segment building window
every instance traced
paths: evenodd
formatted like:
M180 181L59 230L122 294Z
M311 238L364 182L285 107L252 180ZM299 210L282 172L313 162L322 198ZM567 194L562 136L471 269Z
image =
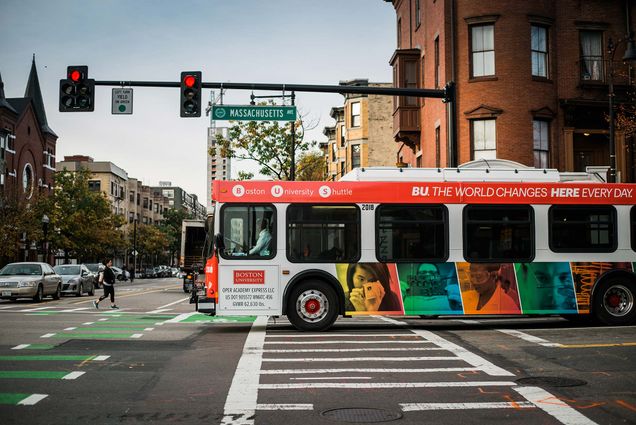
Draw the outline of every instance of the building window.
M616 212L614 206L582 205L573 206L569 205L554 205L549 210L549 245L551 250L555 252L612 252L616 250L617 239Z
M448 258L447 235L447 208L441 205L382 205L377 208L376 218L377 222L376 231L376 256L378 260L383 262L406 261L444 261Z
M472 77L490 76L495 75L495 62L494 39L494 25L476 25L471 27L471 40L472 62Z
M0 134L0 160L4 160L5 156L5 153L8 147L8 136L5 134Z
M337 160L337 153L338 149L336 143L334 143L331 145L332 147L331 151L332 153L331 161L334 162Z
M341 161L340 164L340 177L344 176L346 173L346 166L345 161Z
M482 159L496 159L496 129L495 125L496 121L493 119L489 119L485 120L472 120L471 123L472 131L471 131L473 151L473 160Z
M435 38L434 43L434 62L435 70L434 79L435 77L434 86L435 88L439 88L440 84L439 85L440 69L440 55L439 36Z
M397 45L398 49L401 48L402 36L401 37L402 29L402 23L401 18L398 18L397 25Z
M495 206L475 205L468 205L463 209L464 243L464 256L467 261L484 262L490 261L495 262L531 261L534 257L534 216L532 207L525 205L499 205Z
M134 202L135 198L135 193L134 191L130 191L129 194L129 202Z
M88 183L88 187L89 191L95 192L99 192L101 189L101 181L97 180L89 180Z
M548 168L549 164L549 124L547 121L539 120L533 120L533 135L534 157L534 166L537 168Z
M531 51L532 73L533 76L543 77L548 78L548 31L546 27L531 25Z
M35 178L31 164L27 163L23 170L23 176L22 180L23 182L23 191L26 195L26 198L29 199L33 196L34 180Z
M584 30L580 31L581 79L584 80L601 81L604 79L603 70L603 54L602 31L597 31Z
M360 127L361 123L360 112L360 102L354 102L352 103L351 104L351 127Z
M404 80L404 87L414 89L412 88L417 88L417 76L418 62L414 60L409 60L404 62L405 69ZM405 98L405 106L417 106L417 97L409 96Z
M436 150L435 166L439 168L440 167L441 159L441 150L440 131L440 127L436 125L435 130L435 152Z
M357 262L360 257L360 211L356 205L290 205L287 210L287 257L292 262Z
M421 22L421 16L420 0L416 0L415 3L415 18L416 28L420 26Z
M361 166L361 145L357 144L351 146L351 164L352 168L356 168Z
M343 147L345 146L346 140L346 127L344 124L340 126L340 146Z

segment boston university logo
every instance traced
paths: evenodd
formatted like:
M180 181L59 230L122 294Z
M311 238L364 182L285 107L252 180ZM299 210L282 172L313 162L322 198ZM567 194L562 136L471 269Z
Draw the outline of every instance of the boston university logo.
M265 270L234 270L234 284L265 284Z

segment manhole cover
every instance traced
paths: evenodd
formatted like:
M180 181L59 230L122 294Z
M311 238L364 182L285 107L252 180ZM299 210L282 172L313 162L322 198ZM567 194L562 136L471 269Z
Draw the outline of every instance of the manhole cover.
M519 384L526 385L531 385L557 387L570 387L586 385L587 383L586 381L577 379L558 377L544 376L539 376L537 377L531 377L521 378L515 381Z
M322 412L321 415L327 418L335 421L353 423L369 423L384 422L396 420L402 417L402 413L382 409L370 408L338 408Z

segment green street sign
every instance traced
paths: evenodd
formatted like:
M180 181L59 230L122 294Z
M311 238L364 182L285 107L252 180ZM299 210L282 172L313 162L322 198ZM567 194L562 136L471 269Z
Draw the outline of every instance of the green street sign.
M212 116L214 120L256 121L295 121L297 116L296 106L260 106L238 105L214 105L212 108Z

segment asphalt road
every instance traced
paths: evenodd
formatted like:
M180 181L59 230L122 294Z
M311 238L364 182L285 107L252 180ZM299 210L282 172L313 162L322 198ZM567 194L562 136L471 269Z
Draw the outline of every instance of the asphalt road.
M512 423L636 424L636 327L587 327L556 318L483 318L475 320L369 317L338 320L330 332L319 334L297 333L285 318L216 318L195 314L176 277L119 284L116 289L119 310L111 310L105 300L97 311L92 306L92 297L47 299L42 303L0 301L0 424L204 423L209 424L335 424L339 423L450 424Z

